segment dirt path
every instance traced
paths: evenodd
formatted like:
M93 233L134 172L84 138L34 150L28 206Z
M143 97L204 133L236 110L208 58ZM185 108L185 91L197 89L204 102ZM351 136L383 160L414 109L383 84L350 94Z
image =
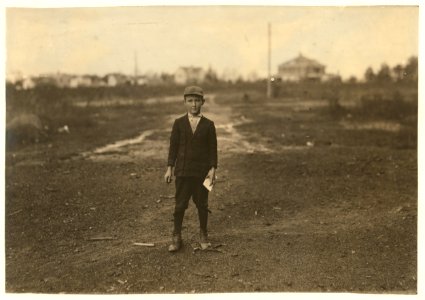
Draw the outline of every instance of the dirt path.
M163 136L169 134L173 121L178 115L172 115L167 118L163 127L158 129L145 131L135 138L122 140L103 146L92 151L81 153L85 158L93 160L111 160L118 159L123 161L137 159L162 156L160 157L166 157L168 149L168 138L162 139L156 139L156 136ZM218 150L220 155L234 153L272 152L263 143L253 143L248 141L246 137L239 132L236 127L245 124L253 122L240 114L238 115L233 112L230 106L221 106L216 103L215 99L215 95L210 95L203 111L204 115L215 122L217 131L218 141ZM176 102L181 98L168 97L163 100L167 103L172 99Z

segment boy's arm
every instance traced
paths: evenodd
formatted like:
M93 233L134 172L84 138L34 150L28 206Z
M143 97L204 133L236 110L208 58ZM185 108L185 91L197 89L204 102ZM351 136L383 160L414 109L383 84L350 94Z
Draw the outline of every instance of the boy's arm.
M210 178L211 182L210 184L211 186L214 185L216 178L215 172L216 174L216 172L214 167L212 167L209 171L207 175L207 178Z
M178 127L175 120L173 125L171 134L170 139L170 144L168 157L167 164L167 168L166 172L164 176L164 179L166 183L171 183L172 179L173 171L177 156L179 137Z
M209 144L210 164L210 168L218 169L217 168L218 161L217 152L217 140L216 131L214 123L212 123L209 138Z
M173 125L171 134L170 138L170 142L168 158L167 166L175 167L174 166L176 161L178 149L179 139L179 133L178 129L177 120L176 120Z
M215 184L215 174L217 167L218 162L217 147L217 140L216 131L214 123L212 123L209 139L209 144L210 164L210 169L207 176L211 179L211 184Z
M172 182L173 168L172 166L168 166L166 172L164 176L164 179L166 183L170 183Z

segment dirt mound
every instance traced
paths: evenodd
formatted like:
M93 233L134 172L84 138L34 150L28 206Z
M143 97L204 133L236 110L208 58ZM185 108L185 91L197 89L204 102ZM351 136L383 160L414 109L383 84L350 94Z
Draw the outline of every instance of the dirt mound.
M24 113L16 116L6 125L6 143L7 147L12 147L18 144L36 143L46 138L46 134L43 130L42 122L38 116L33 114L28 114Z

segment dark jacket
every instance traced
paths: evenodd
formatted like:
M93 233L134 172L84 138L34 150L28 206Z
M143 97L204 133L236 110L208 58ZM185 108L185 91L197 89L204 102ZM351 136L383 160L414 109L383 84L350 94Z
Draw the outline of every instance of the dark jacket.
M187 114L177 119L176 119L173 125L170 139L170 143L168 159L168 166L175 166L174 172L175 176L187 176L206 177L211 167L217 168L217 140L214 122L202 116L194 133L192 131Z

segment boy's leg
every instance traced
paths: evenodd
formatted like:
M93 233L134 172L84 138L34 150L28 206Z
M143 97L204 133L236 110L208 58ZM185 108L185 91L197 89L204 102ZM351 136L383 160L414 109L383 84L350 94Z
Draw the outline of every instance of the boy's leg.
M200 228L200 232L201 248L208 247L208 229L207 231L208 223L208 191L203 185L203 179L201 178L199 179L194 180L194 185L193 200L197 206L199 221Z
M187 178L183 177L176 177L175 184L176 188L175 201L175 207L173 217L174 215L174 223L172 243L168 249L171 253L172 252L179 250L181 246L182 241L181 234L182 225L184 217L185 210L187 209L189 200L192 194L192 187L190 183Z
M181 233L182 224L185 212L186 208L187 210L189 200L193 193L193 189L189 181L189 178L185 177L176 177L175 184L176 188L175 201L175 207L173 217L174 215L174 228L173 233Z

